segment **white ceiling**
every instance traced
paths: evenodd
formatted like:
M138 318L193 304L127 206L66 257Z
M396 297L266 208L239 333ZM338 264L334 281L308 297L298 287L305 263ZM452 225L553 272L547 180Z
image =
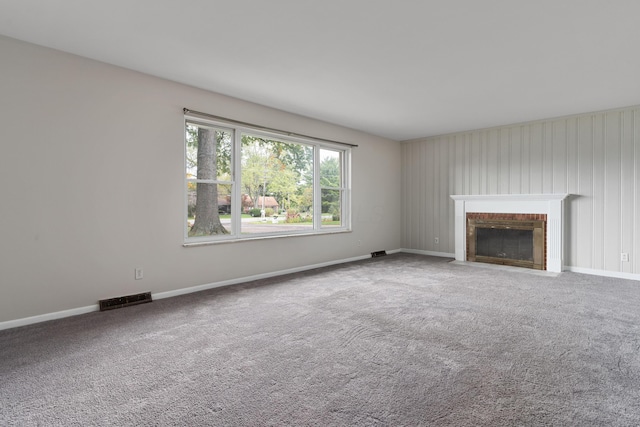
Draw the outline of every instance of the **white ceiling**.
M0 34L84 56L223 94L399 140L625 106L640 104L640 0L201 0L1 0L0 5Z

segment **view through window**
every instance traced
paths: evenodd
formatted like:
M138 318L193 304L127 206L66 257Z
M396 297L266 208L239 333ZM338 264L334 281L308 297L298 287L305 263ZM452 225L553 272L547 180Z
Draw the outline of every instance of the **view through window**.
M186 217L185 242L212 241L347 230L349 225L348 216L348 171L349 148L298 138L282 138L276 135L199 119L186 118L185 123Z

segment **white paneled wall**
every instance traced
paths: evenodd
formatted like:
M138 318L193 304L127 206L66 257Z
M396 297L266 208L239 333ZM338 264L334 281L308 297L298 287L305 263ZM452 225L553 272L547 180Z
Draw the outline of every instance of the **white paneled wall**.
M404 248L419 251L454 254L454 205L449 195L569 193L573 195L566 203L565 265L572 270L625 276L640 274L640 141L640 106L467 132L404 142L402 150L403 173L402 180L402 243ZM622 252L629 254L629 262L621 262Z

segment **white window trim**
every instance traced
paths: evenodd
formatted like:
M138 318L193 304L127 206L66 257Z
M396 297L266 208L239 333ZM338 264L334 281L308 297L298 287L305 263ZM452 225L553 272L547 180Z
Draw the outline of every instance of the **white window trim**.
M233 145L231 149L232 162L231 181L207 180L213 183L232 184L233 188L232 194L231 225L232 234L195 237L189 237L185 224L185 216L188 209L188 198L187 183L196 180L187 178L185 171L183 170L184 181L183 188L183 209L182 226L184 231L183 243L184 247L209 245L267 239L322 235L351 232L351 146L314 139L310 137L289 136L252 127L219 120L206 119L196 115L185 114L183 124L185 129L188 122L209 126L219 129L233 132ZM241 158L242 134L261 136L286 143L295 143L313 146L314 157L313 172L314 176L313 195L313 229L303 230L245 234L241 234L241 219L242 205ZM334 150L342 153L341 169L342 175L342 187L334 189L342 190L341 215L342 226L322 227L322 213L321 188L330 188L320 186L320 149ZM184 156L183 161L183 169L186 164L187 144L183 141Z

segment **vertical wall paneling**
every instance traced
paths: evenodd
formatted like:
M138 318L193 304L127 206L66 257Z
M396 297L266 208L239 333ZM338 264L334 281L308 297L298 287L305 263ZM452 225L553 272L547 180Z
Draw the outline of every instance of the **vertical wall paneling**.
M498 194L500 193L498 185L498 174L500 169L498 143L498 131L494 129L486 132L487 160L485 171L487 182L487 186L485 194Z
M410 157L408 154L412 147L408 145L404 145L401 147L402 165L402 183L406 184L412 181L408 178L411 176L412 169L412 165L410 161ZM402 242L410 242L410 237L409 233L411 221L411 211L408 209L399 209L401 214L402 222L402 230L401 234ZM410 201L409 196L411 193L409 185L401 185L401 206L407 208Z
M554 163L553 140L553 122L543 122L542 136L543 152L542 193L550 194L554 192L554 169L553 171Z
M520 127L520 131L522 144L521 161L521 172L522 170L521 179L521 194L531 193L530 179L531 175L530 173L531 167L531 155L530 132L529 130L530 126L524 125Z
M423 247L423 242L421 236L424 232L425 215L422 212L422 206L426 184L425 179L425 174L427 166L423 158L423 153L427 148L423 146L416 146L413 155L414 162L416 163L416 173L420 176L419 181L415 183L415 187L412 193L412 197L414 201L413 206L413 214L417 219L419 228L413 229L413 239L419 247Z
M438 207L439 203L438 196L438 190L440 178L440 166L438 163L439 153L441 144L446 143L446 136L445 139L439 143L431 145L432 150L430 156L431 167L433 172L431 176L430 188L429 211L433 212L432 219L429 225L430 227L426 242L426 247L432 247L436 231L439 223Z
M452 185L451 184L451 175L449 171L452 163L451 150L452 145L450 141L447 145L442 147L441 156L441 162L442 167L441 172L442 177L440 191L440 217L443 219L438 230L438 234L440 237L440 243L436 246L436 250L441 251L446 247L449 239L448 232L452 227L453 213L450 208L454 202L447 197L451 194Z
M634 170L634 111L624 111L621 118L622 122L621 148L620 151L620 201L621 205L620 214L620 236L621 242L620 253L630 253L630 261L633 261L633 253L632 249L634 240L633 230L634 212L634 199L628 195L634 195L634 185L635 181ZM623 262L620 270L627 273L631 273L631 262Z
M466 162L467 157L466 152L465 135L456 136L455 148L454 173L453 184L454 194L465 194L466 189L467 177L466 171L468 170Z
M447 238L441 241L439 249L440 252L453 253L456 249L448 243L454 240L454 201L450 199L447 199L447 218L448 220L446 226ZM456 170L454 166L456 162L456 145L452 144L451 143L449 153L449 161L448 165L449 173L449 177L447 185L448 188L447 195L455 194L456 188ZM459 136L455 139L458 144Z
M604 261L604 235L605 229L604 219L605 197L604 193L605 165L604 134L605 130L604 121L604 115L592 115L593 153L592 162L593 174L592 180L593 190L593 226L592 249L593 257L592 268L600 270L603 269Z
M402 177L402 182L404 183L409 182L410 166L407 160L407 151L408 147L405 145L400 148L400 153L402 168L400 174ZM411 224L408 217L409 213L407 211L400 209L400 221L402 225L401 232L400 230L402 241L407 242L407 231L408 229L407 224ZM407 206L407 188L404 186L400 186L400 206Z
M621 235L621 221L619 220L621 200L621 158L622 112L609 112L604 117L604 125L602 143L602 149L604 153L604 159L603 208L602 212L603 230L603 270L617 270L621 268L620 262Z
M578 184L579 196L577 200L578 219L577 228L580 232L578 233L576 246L577 260L578 264L590 269L593 268L593 208L593 129L591 116L584 116L579 118L578 123L578 155L579 169Z
M427 224L429 217L423 214L426 212L425 207L425 201L427 196L426 191L430 182L427 181L426 174L431 165L427 163L427 159L425 154L428 148L428 146L423 145L418 147L419 148L417 158L420 162L419 168L420 178L418 185L418 192L413 195L418 201L415 212L419 219L419 227L416 231L419 247L425 247L424 236L427 228Z
M403 247L420 250L454 253L454 206L449 194L513 194L568 193L572 195L565 203L565 247L564 262L567 267L635 274L640 274L640 113L639 106L617 110L587 114L428 138L403 143L403 228ZM629 252L630 262L622 262L619 255ZM439 244L434 244L434 237L439 237Z
M411 243L409 247L420 247L420 244L418 240L418 235L420 232L422 216L419 212L419 194L422 186L420 173L424 166L420 167L420 163L419 154L422 148L420 145L413 145L409 147L409 161L412 166L411 169L412 173L409 179L409 183L410 193L408 197L409 201L409 206L408 210L410 211L409 217L410 221L407 231ZM414 178L418 175L418 179Z
M414 224L421 219L418 213L418 206L419 200L417 196L418 188L417 188L420 184L415 178L416 174L419 174L421 169L419 165L420 160L417 156L420 148L419 146L411 146L409 150L409 161L412 165L412 173L409 178L409 182L413 185L409 185L410 191L408 198L410 203L409 214L410 223ZM418 231L415 226L413 227L408 227L407 231L411 240L413 246L412 247L418 245L417 238Z
M486 172L487 170L487 141L486 132L479 132L480 145L479 149L480 161L478 174L479 178L479 183L480 185L478 194L487 194L488 188L488 184Z
M529 126L530 140L530 185L529 192L532 194L541 194L543 191L542 187L543 173L543 144L542 137L543 133L542 130L543 126L542 123L535 123Z
M571 266L575 266L579 265L577 256L578 238L578 226L579 222L578 209L580 193L579 183L578 126L578 118L570 118L565 121L567 140L567 163L566 167L567 173L567 192L573 196L565 204L565 243L565 265Z
M439 162L440 168L440 178L438 194L439 214L440 221L436 230L437 236L440 237L443 242L435 246L436 250L440 250L443 243L446 244L446 233L449 225L448 210L448 204L446 196L450 194L449 181L449 169L451 168L449 152L450 154L450 148L455 142L455 138L453 135L446 143L441 145ZM439 235L443 233L443 237Z
M509 160L510 168L510 193L518 194L522 192L521 185L522 167L521 169L522 159L522 150L521 127L511 127L509 130L509 136L510 156Z
M401 172L402 178L402 183L409 183L411 174L411 165L409 161L407 153L412 147L408 145L403 145L401 148L402 168ZM412 222L407 209L401 209L402 225L401 237L404 245L409 241L408 231ZM409 206L408 193L409 195L409 188L405 185L401 185L401 206L405 207Z
M429 247L429 241L427 237L431 232L433 224L433 215L425 216L422 212L429 212L428 208L432 208L428 201L434 197L433 190L433 171L434 173L433 154L434 146L432 145L425 146L421 156L423 163L428 166L423 170L423 175L429 173L429 179L424 181L424 187L420 194L421 200L420 210L417 212L424 220L424 224L421 235L421 247Z
M433 212L434 214L426 218L425 231L423 238L423 247L431 247L434 225L437 214L435 214L434 206L436 205L435 200L437 196L435 189L438 171L436 170L435 153L437 150L437 145L428 145L424 154L428 167L426 171L429 175L430 179L426 181L427 186L426 187L425 199L422 206L423 211L428 212Z
M487 188L486 170L487 162L486 135L482 132L477 134L478 141L479 139L479 144L472 143L472 147L478 150L478 155L479 159L477 175L478 175L478 194L486 194Z
M465 160L464 158L467 174L466 172L467 181L465 181L466 188L465 189L465 194L475 194L473 188L471 184L473 179L472 174L472 161L473 157L472 150L472 142L473 134L465 134L464 138L465 144Z
M640 224L638 224L638 218L640 215L640 185L637 180L640 180L640 110L638 109L633 112L633 157L634 161L633 168L633 206L634 220L632 227L633 239L630 256L633 261L632 268L632 272L640 271L640 242Z
M470 153L471 151L470 160L471 164L470 171L470 194L482 194L481 166L482 156L481 157L482 142L480 133L474 132L470 137Z
M438 190L440 178L440 166L438 163L439 154L441 145L447 142L440 142L439 144L435 144L431 146L430 158L431 166L433 173L431 174L430 193L432 198L429 202L429 211L434 213L433 217L429 225L429 232L426 238L425 246L428 247L433 248L434 237L436 236L437 225L440 221L438 210L439 203L438 196Z
M510 181L510 152L511 146L509 138L510 132L510 128L501 128L498 133L498 146L499 164L500 166L499 171L498 186L500 194L511 194Z
M551 193L567 193L567 132L565 120L556 120L550 125L551 133L551 137L549 143L549 151L551 159L551 164L550 173L552 177L552 185L548 192Z
M419 188L421 184L416 178L420 173L420 169L417 165L419 164L419 160L417 157L421 148L419 145L411 145L409 151L409 161L412 165L412 173L410 177L408 186L410 189L410 194L408 195L409 203L410 216L413 227L409 227L407 231L410 237L412 244L410 247L419 247L419 244L417 240L417 235L419 232L421 217L417 212L419 207L419 202L418 198Z

